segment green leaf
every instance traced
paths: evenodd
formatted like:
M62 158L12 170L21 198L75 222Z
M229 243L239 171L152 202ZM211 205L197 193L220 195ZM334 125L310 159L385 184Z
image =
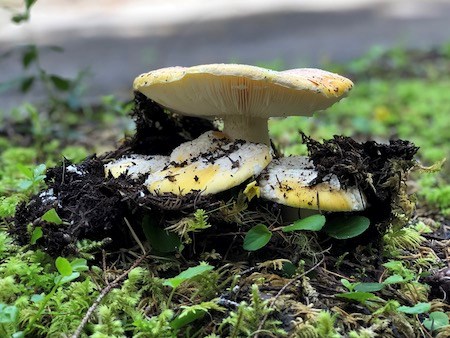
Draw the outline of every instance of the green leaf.
M344 287L346 287L349 291L353 291L354 287L354 286L351 282L346 279L343 278L340 280Z
M368 229L370 224L370 220L363 216L344 216L340 217L337 217L332 220L327 222L323 230L331 237L338 239L347 239L355 237L361 234Z
M244 239L243 249L250 251L255 251L265 246L270 240L272 236L272 232L263 224L258 224L249 230Z
M40 218L44 221L55 224L60 225L63 223L61 219L54 208L53 208L49 210Z
M58 271L62 276L69 276L71 275L73 271L72 266L68 260L66 258L62 257L57 257L55 264Z
M37 0L25 0L25 4L27 9L29 10L32 6L32 5L36 3Z
M72 268L72 271L76 272L80 272L89 270L88 266L87 265L87 261L86 259L78 258L76 259L74 259L70 264Z
M360 292L374 292L382 290L384 287L385 286L381 283L359 283L355 285L354 290Z
M22 57L22 64L24 69L28 68L29 65L34 61L35 61L38 55L36 46L32 45L27 48Z
M447 314L443 312L436 311L429 314L429 318L424 320L423 324L428 330L433 331L438 330L448 325L449 325L449 318Z
M181 312L182 313L170 322L170 326L174 329L177 330L196 320L204 317L207 312L206 310L198 308L186 308Z
M23 338L25 337L25 333L22 331L18 331L16 332L13 334L12 334L11 338Z
M33 184L33 182L29 180L23 180L19 182L18 185L19 190L24 191L25 191L31 188Z
M356 301L363 303L371 299L378 298L377 296L372 293L366 292L360 292L356 291L354 292L350 292L346 293L336 294L336 297L338 297Z
M21 14L17 14L13 16L11 20L15 23L19 23L23 21L25 21L29 19L29 13L25 13Z
M409 314L420 314L429 312L431 308L431 304L429 303L420 302L415 305L411 307L409 306L401 306L397 308L398 311Z
M31 301L35 303L37 303L43 300L45 297L43 293L39 294L33 294L30 298Z
M180 238L174 233L163 229L159 226L149 217L145 216L142 223L144 234L150 245L152 249L158 252L163 253L169 253L179 251L181 243Z
M30 179L33 179L33 170L29 167L19 163L16 166L16 167L20 173L21 173L26 177Z
M282 230L284 232L288 232L300 230L304 230L317 231L321 230L325 224L326 220L325 216L318 214L316 214L296 221L291 225L283 227Z
M67 79L65 79L59 76L55 75L50 75L50 77L49 78L56 88L62 91L66 91L70 89L71 81Z
M35 179L37 179L41 177L42 175L45 178L46 165L44 164L38 164L33 170L33 174Z
M0 303L0 323L15 323L18 315L19 311L16 306L12 305L8 305Z
M297 267L291 262L289 261L284 261L282 267L282 273L284 277L292 278L295 275Z
M406 281L401 275L395 274L391 276L390 276L383 281L383 284L387 285L392 284L401 283Z
M68 276L64 276L60 275L55 277L54 282L57 285L61 285L72 281L76 279L80 276L80 273L78 272L74 272Z
M172 278L168 279L164 281L163 285L171 286L172 288L176 288L183 282L199 275L203 273L211 270L215 268L214 267L208 264L202 262L199 266L189 268L178 275Z
M27 76L29 77L25 77L21 80L20 87L21 92L25 93L29 91L34 83L35 79L35 77L33 76Z
M38 239L40 239L43 235L42 227L35 227L32 233L31 237L30 244L34 245Z

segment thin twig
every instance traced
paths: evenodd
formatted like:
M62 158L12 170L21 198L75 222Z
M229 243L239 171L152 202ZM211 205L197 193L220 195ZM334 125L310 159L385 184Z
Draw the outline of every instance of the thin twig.
M132 236L139 246L145 256L146 252L146 251L142 243L139 239L137 235L133 229L131 225L127 219L128 218L124 217L124 220L130 231L132 235Z
M306 275L314 270L319 266L321 265L325 258L324 255L319 262L309 269L296 277L284 285L278 292L272 300L269 306L269 308L273 308L273 307L275 303L284 291L291 285ZM261 331L267 319L269 314L267 313L262 319L254 336L254 338L258 338Z
M94 302L89 308L75 332L70 338L79 338L81 335L83 330L89 319L98 306L101 302L104 297L114 288L118 286L122 279L124 279L130 272L132 270L140 264L146 257L146 255L143 255L133 263L131 267L120 275L104 288Z

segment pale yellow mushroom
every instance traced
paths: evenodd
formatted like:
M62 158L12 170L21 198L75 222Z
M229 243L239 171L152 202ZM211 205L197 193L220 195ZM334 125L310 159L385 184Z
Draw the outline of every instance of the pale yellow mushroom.
M223 133L211 131L202 135L196 140L184 143L175 149L171 156L174 161L164 168L150 174L144 184L151 194L159 195L168 193L183 196L192 193L199 193L203 195L214 194L235 187L251 177L259 175L272 159L271 149L264 144L259 144L238 140L229 140ZM201 150L197 145L202 144Z
M104 165L105 175L106 176L110 175L115 178L118 178L120 175L125 174L132 179L136 179L140 176L155 171L159 170L166 166L169 162L169 156L155 155L151 156L147 155L132 154L134 155L125 156L116 160L110 162Z
M300 209L308 209L324 211L358 211L363 210L367 207L367 202L363 193L356 187L349 187L343 189L337 177L330 174L324 182L311 186L311 182L316 178L318 173L313 164L308 157L300 156L293 156L273 160L261 174L258 179L258 184L262 198L284 205Z
M314 112L325 109L344 97L354 84L348 79L339 75L318 69L306 68L289 70L280 72L253 66L234 64L210 64L191 67L169 67L148 72L137 77L134 81L134 89L142 93L154 101L172 111L185 115L204 117L218 117L224 120L224 133L233 139L243 139L250 142L270 144L268 132L268 117L283 117L299 115L304 116L311 116Z

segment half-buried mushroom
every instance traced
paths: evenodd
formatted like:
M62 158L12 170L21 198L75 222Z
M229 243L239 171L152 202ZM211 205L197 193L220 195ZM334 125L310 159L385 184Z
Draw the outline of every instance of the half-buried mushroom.
M362 192L356 187L350 187L343 189L337 177L330 174L327 181L311 186L311 182L317 177L317 173L312 162L308 157L300 156L293 156L273 160L261 174L258 180L261 198L263 198L284 205L296 208L338 212L343 211L357 211L364 210L367 204L366 199Z
M169 162L169 156L156 155L152 156L146 155L133 154L108 163L104 165L105 176L111 175L112 177L117 178L121 175L124 174L134 180L139 178L139 177L161 169L165 167Z
M221 117L224 122L224 133L232 139L241 139L252 142L270 144L268 132L268 117L283 117L299 115L310 116L316 111L325 109L341 99L352 88L353 84L349 79L323 70L309 68L288 70L280 72L253 66L234 64L211 64L191 67L171 67L155 70L138 76L134 81L134 89L142 93L154 101L172 111L185 115L204 117Z
M150 174L144 183L151 194L157 195L168 194L174 194L178 196L182 196L192 193L199 193L204 195L217 193L235 187L251 177L259 175L272 159L270 148L264 144L251 143L241 140L230 140L221 132L209 131L195 140L182 144L173 151L170 164L163 169Z

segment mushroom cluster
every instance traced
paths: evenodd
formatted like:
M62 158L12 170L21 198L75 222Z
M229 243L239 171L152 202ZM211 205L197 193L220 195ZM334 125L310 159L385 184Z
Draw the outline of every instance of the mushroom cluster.
M125 172L135 179L139 173L148 175L144 184L151 195L168 194L183 196L194 192L205 195L224 191L254 178L261 198L292 207L328 211L353 211L365 209L367 203L361 192L355 187L342 188L337 177L331 175L326 181L315 185L310 184L318 174L311 161L305 157L296 156L273 159L268 130L269 117L311 116L314 112L325 109L340 100L351 90L353 83L348 79L339 75L318 69L307 68L282 71L275 71L253 66L233 64L211 64L191 67L169 67L142 74L134 80L134 89L165 108L177 114L209 118L221 118L224 123L223 132L210 131L193 140L177 147L169 157L155 156L148 158L136 156L119 160L105 165L105 173L117 177Z

